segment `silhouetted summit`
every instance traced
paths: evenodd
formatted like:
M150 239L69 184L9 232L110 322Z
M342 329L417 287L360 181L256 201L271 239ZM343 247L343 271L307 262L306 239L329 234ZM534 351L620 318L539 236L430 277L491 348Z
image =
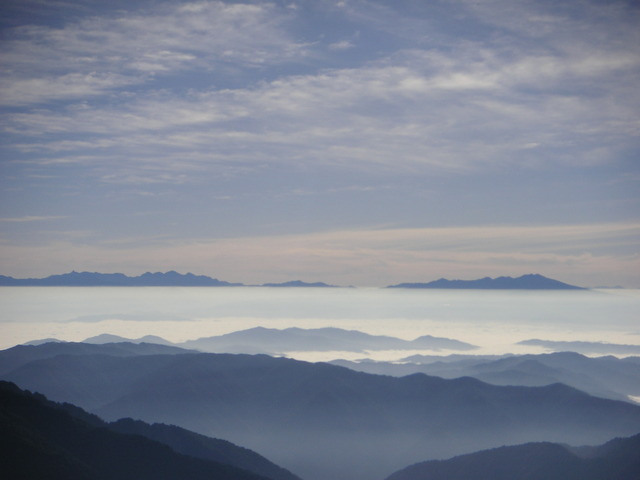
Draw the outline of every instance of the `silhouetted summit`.
M584 288L571 285L536 274L528 274L515 278L502 276L504 277L493 278L487 277L475 280L449 280L444 278L434 281L426 283L403 283L386 287L389 288L413 288L418 289L422 288L443 289L504 289L559 290L584 290Z

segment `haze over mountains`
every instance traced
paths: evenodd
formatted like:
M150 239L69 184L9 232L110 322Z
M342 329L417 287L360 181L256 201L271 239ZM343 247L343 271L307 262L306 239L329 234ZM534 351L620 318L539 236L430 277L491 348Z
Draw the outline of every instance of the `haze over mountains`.
M628 401L630 397L640 397L640 357L617 358L612 356L590 358L571 351L550 354L530 355L512 355L493 357L471 355L431 356L415 355L396 362L376 362L367 360L359 362L336 360L331 363L367 373L400 376L421 373L447 378L472 377L494 385L507 385L540 386L556 383L562 383L599 397Z
M0 352L0 365L8 365L1 377L31 390L42 392L54 400L74 403L109 420L130 417L146 421L173 424L251 448L307 480L334 479L375 479L426 459L443 458L502 445L539 441L550 441L574 444L600 444L615 437L632 435L640 432L640 405L597 398L560 384L541 387L494 386L469 378L449 380L419 374L398 378L361 373L341 367L266 356L193 353L177 350L164 354L148 354L146 344L102 345L56 343L36 346L20 346Z
M0 446L3 452L0 463L3 475L15 478L58 480L93 479L135 480L172 478L215 478L221 480L301 480L290 472L274 464L256 453L223 440L206 437L172 425L150 424L128 418L109 423L71 404L58 404L47 400L44 396L23 391L12 383L0 381ZM599 446L579 448L550 443L530 443L487 450L443 460L421 462L407 467L389 476L387 480L480 480L490 478L494 480L527 480L535 477L550 480L631 480L640 476L640 434L626 438L617 438Z
M221 287L242 286L256 286L239 283L232 283L201 275L195 275L191 273L183 274L173 271L165 272L145 273L139 276L132 277L119 273L73 272L41 278L18 279L8 276L0 275L0 286L201 286ZM508 277L499 277L494 279L489 277L475 280L449 280L442 278L433 282L423 283L404 283L392 285L386 288L400 288L467 289L568 290L584 290L584 288L571 285L536 274L528 274L516 278ZM280 283L266 283L259 286L266 287L295 287L330 288L335 286L320 282L309 283L297 280Z

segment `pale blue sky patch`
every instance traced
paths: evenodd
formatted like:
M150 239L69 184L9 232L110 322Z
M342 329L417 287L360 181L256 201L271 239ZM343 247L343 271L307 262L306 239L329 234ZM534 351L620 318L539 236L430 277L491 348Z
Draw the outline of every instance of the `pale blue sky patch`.
M18 0L3 2L0 90L0 218L48 221L0 221L0 259L7 275L34 276L88 269L139 274L149 270L193 271L227 280L255 283L251 269L265 282L289 281L288 275L327 282L372 285L406 281L428 280L435 276L462 277L466 274L531 273L538 258L541 271L578 284L622 284L639 287L637 222L640 210L639 153L640 8L633 2L441 1L296 1L100 2L77 0L61 3ZM470 237L465 257L455 255L455 234L448 238L453 250L419 255L406 241L368 249L353 242L338 251L328 247L283 249L268 238L308 238L357 231L365 238L382 227L387 232L451 230ZM500 232L521 228L543 232L549 246L535 255L512 237L480 239L474 252L474 234L485 227ZM217 255L192 254L191 245L231 245L231 239L246 247L252 264L239 275L240 250ZM564 236L551 235L580 225L571 243L583 249L567 252ZM611 228L608 242L593 242L593 233ZM297 266L290 272L276 266L273 258ZM359 273L348 279L349 264ZM126 245L126 256L112 245ZM450 272L435 266L446 263ZM276 249L255 248L260 243Z

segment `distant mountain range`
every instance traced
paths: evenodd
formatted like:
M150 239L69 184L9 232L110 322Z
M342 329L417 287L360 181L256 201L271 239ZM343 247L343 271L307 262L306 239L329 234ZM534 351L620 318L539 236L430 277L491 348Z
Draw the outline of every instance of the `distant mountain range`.
M597 398L561 384L538 387L494 386L471 378L445 379L419 374L399 378L367 374L332 365L258 355L241 355L194 353L176 349L163 354L150 352L149 344L92 344L53 343L34 346L19 346L0 352L1 377L31 391L41 392L53 400L73 403L111 421L126 417L175 425L251 448L307 480L378 479L424 459L445 458L489 448L538 441L577 444L598 444L618 436L634 435L640 431L640 406L625 402ZM154 344L152 348L173 348Z
M148 272L136 277L130 277L120 273L109 274L92 272L73 272L41 278L16 279L6 276L0 276L0 286L128 286L210 286L214 287L227 286L239 286L243 284L227 282L205 276L188 273L182 274L172 271L164 273L158 272L154 273Z
M41 278L31 278L21 279L0 275L0 286L153 286L183 286L216 287L251 286L298 288L302 287L317 288L333 288L337 286L319 282L310 283L297 280L280 283L267 283L260 285L246 285L242 283L232 283L201 275L195 275L191 273L183 274L174 271L153 273L148 272L138 276L130 277L121 273L73 272ZM403 283L386 287L388 288L439 289L521 289L544 290L583 290L584 288L571 285L536 274L529 274L517 278L505 277L491 278L487 277L476 280L448 280L443 278L429 283Z
M108 423L76 406L51 402L41 395L23 391L12 383L0 381L0 444L2 451L0 469L4 478L21 478L33 480L164 480L184 479L195 480L300 480L299 478L256 453L226 441L202 436L178 427L158 424L152 425L129 419Z
M260 327L250 329L227 334L182 342L178 346L207 352L228 353L253 353L280 354L293 351L340 351L359 352L381 350L431 350L436 351L444 349L453 350L471 350L479 347L453 339L435 337L427 335L410 341L388 336L372 335L357 331L334 328L303 329L299 328L275 329Z
M596 396L628 401L630 397L640 398L640 357L617 358L613 356L591 357L568 351L573 342L561 342L562 349L556 353L542 354L489 356L468 354L438 355L415 354L392 362L366 360L356 361L334 360L329 363L372 374L399 376L421 373L450 379L468 376L496 385L542 386L557 383L563 383ZM81 343L64 342L54 339L33 341L6 351L0 366L0 374L17 367L10 352L19 357L20 351L36 345L42 346L37 350L44 358L61 354L84 354L88 351L115 356L196 353L194 352L285 355L289 352L317 352L324 351L359 352L388 350L470 351L478 347L457 340L426 335L410 341L394 337L370 335L362 332L332 328L307 329L291 328L282 330L257 327L223 335L196 339L174 344L160 337L149 335L134 340L108 333L88 338ZM588 349L581 344L590 342L576 342L590 353L594 353L595 347L613 349L618 346L621 352L627 354L640 354L640 347L596 343L594 348Z
M137 286L178 286L211 287L259 286L270 287L311 287L315 288L328 287L336 287L322 282L309 283L298 280L281 283L269 283L261 285L246 285L242 283L232 283L201 275L195 275L191 273L183 274L173 271L165 272L145 273L139 276L132 277L119 273L77 272L73 271L65 274L55 275L44 278L33 278L21 279L0 275L0 286L116 286L120 287Z
M442 278L438 280L426 283L402 283L397 285L389 286L388 288L440 289L502 289L547 290L584 290L584 288L571 285L536 274L529 274L514 278L505 276L496 278L487 277L475 280L450 280Z

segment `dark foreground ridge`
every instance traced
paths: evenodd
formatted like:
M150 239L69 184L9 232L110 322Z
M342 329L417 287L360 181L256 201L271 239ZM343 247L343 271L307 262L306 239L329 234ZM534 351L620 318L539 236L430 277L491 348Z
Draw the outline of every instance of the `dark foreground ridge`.
M294 475L270 462L256 453L226 441L202 436L178 427L156 424L152 425L126 418L110 424L72 404L59 404L49 401L42 395L20 390L14 383L0 381L0 447L3 453L0 459L0 470L5 478L28 478L34 480L129 480L171 480L176 478L230 480L301 480Z
M504 277L493 278L487 277L475 280L449 280L444 278L434 281L426 283L403 283L386 287L390 288L436 289L508 289L531 290L587 290L584 288L568 284L536 274L528 274L516 278L510 277Z
M461 456L442 461L428 461L411 466L390 476L387 480L527 480L532 479L557 480L632 480L640 478L640 434L629 438L618 438L597 447L588 447L577 449L558 444L543 442L498 448Z
M0 444L3 454L0 458L0 469L7 478L28 478L32 480L120 480L173 479L177 478L229 480L301 480L290 472L277 466L254 452L226 441L203 436L175 426L147 423L128 418L108 423L74 405L53 403L42 395L22 390L12 383L0 381ZM640 434L627 438L617 438L597 447L575 447L547 442L537 442L491 449L439 461L426 461L401 469L386 480L528 480L535 478L550 480L635 480L640 477ZM373 480L380 477L357 477L363 480Z

